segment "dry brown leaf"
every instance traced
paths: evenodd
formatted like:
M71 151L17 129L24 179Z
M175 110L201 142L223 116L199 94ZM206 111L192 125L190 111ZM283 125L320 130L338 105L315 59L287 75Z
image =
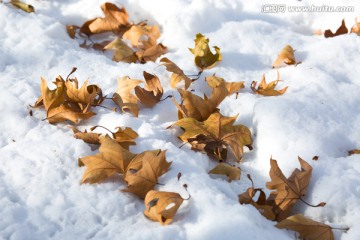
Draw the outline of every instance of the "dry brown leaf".
M165 151L159 151L157 155L154 151L147 151L142 154L141 158L137 158L139 159L130 164L125 176L125 180L128 185L128 189L124 189L121 191L130 192L144 199L146 195L151 189L152 191L154 187L158 182L158 178L166 172L167 172L172 162L166 162ZM134 169L134 165L139 167L139 162L141 162L141 168L137 170Z
M103 49L106 50L115 50L114 53L112 61L119 62L133 63L137 62L137 56L136 56L134 51L125 43L119 38L115 38L113 41L106 45Z
M360 22L357 22L357 18L355 18L355 25L351 28L350 33L356 33L359 37L360 35Z
M112 135L115 141L117 141L124 149L129 150L129 146L134 145L136 145L134 139L138 137L138 135L132 128L128 127L126 127L123 129L119 127L116 127L117 131L116 132L112 132Z
M160 31L158 26L157 25L151 26L149 26L145 24L142 24L138 25L134 25L122 35L124 40L129 40L131 43L133 47L139 47L143 49L146 49L155 45L157 40L160 36Z
M280 80L280 76L278 71L277 78L278 79L269 83L266 83L265 76L263 73L262 79L259 85L256 90L256 88L257 82L255 81L254 80L251 84L251 89L257 94L259 94L265 96L276 96L281 95L285 93L288 87L286 87L280 90L275 90L275 88Z
M330 29L326 30L325 29L324 36L325 38L334 37L340 35L347 34L348 32L348 30L345 24L345 22L343 18L341 26L337 29L335 33L333 33Z
M88 119L96 114L93 112L85 110L78 110L72 106L65 105L61 105L58 107L49 109L47 112L47 118L46 118L51 124L61 122L68 120L74 123L78 123L82 120L84 120Z
M84 132L82 132L75 127L73 126L70 128L73 130L74 136L76 139L80 139L89 144L100 144L100 140L99 138L101 134L92 132L87 132L86 128Z
M142 80L135 80L131 79L127 76L123 77L118 79L118 90L114 93L112 98L115 103L119 106L122 112L130 112L136 116L137 118L139 112L138 101L137 97L132 93L131 92L136 86L142 82Z
M283 65L283 63L287 64L288 65L292 65L296 64L296 61L294 56L294 52L295 52L291 46L290 45L286 45L281 51L278 56L278 57L275 61L272 66L272 68L277 68Z
M134 154L121 147L118 143L107 135L100 138L100 144L99 153L95 155L91 156L87 156L79 159L79 166L85 165L86 169L83 175L81 183L95 183L100 182L111 176L116 173L124 174L131 160L135 158L136 154Z
M33 6L29 4L24 3L18 0L11 0L10 3L17 8L18 8L28 13L35 12L35 10Z
M170 80L170 84L172 88L176 88L177 84L181 81L184 80L185 84L185 90L189 88L189 87L192 82L192 80L184 74L183 70L182 70L173 62L167 58L163 57L165 58L160 59L160 63L161 62L163 66L165 66L167 71L172 72L172 74Z
M167 53L167 47L160 43L149 47L145 49L141 49L135 53L141 63L145 63L151 61L155 62L158 57L166 53Z
M137 97L144 106L148 107L152 107L161 100L161 99L163 95L163 89L161 85L160 81L157 76L151 74L144 71L143 73L146 84L144 89L138 86L135 87L135 93Z
M234 93L238 93L240 89L244 88L244 81L240 82L228 82L226 81L222 78L215 76L215 73L214 75L205 77L205 80L211 88L218 88L221 83L225 83L225 85L228 91L228 96L229 96Z
M210 40L201 34L199 32L196 36L195 43L195 48L193 49L190 48L191 53L194 54L195 59L194 60L197 67L202 71L206 69L209 69L215 66L218 62L222 60L222 55L219 48L215 45L214 48L216 53L214 55L211 51L208 44Z
M209 174L213 174L224 175L228 177L228 181L230 182L233 180L240 180L241 173L241 169L238 167L233 166L225 163L219 163L219 164L215 166L216 167L209 171Z
M227 146L229 147L238 162L242 161L243 147L247 146L251 149L252 140L250 131L246 126L240 125L232 126L237 117L225 117L218 113L213 113L204 123L200 122L193 118L185 118L181 119L172 125L174 125L183 128L185 132L178 138L183 141L191 144L193 150L205 152L210 156L220 160L226 161L227 155Z
M183 202L183 198L178 193L170 192L164 192L151 190L147 194L145 198L144 203L146 208L144 212L145 216L154 221L158 221L163 225L167 225L171 223L178 209Z
M113 3L107 2L103 4L102 3L101 8L104 14L104 18L96 18L85 22L80 28L80 32L81 32L87 35L91 35L106 32L108 31L123 32L128 29L131 25L128 21L128 14L125 8L119 8Z
M66 29L68 34L70 37L70 38L75 39L76 35L76 32L80 27L73 25L66 25Z
M81 109L86 108L87 108L91 105L98 105L102 103L104 99L102 95L102 90L96 85L88 85L88 81L87 79L79 90L78 87L78 81L75 77L74 79L69 79L65 81L67 99L68 101L76 103L84 104L84 106L80 106Z
M348 154L349 156L355 154L360 154L360 150L356 149L350 151L348 151Z
M332 228L328 225L318 222L315 221L303 216L302 214L296 214L285 219L275 225L277 228L284 229L289 229L297 232L301 235L298 237L302 239L313 240L334 240L334 236L332 230Z
M204 99L188 91L182 89L178 89L182 99L182 103L180 105L173 99L174 104L175 104L179 111L179 118L188 117L193 118L199 121L204 121L213 113L218 111L217 106L224 100L227 95L228 97L228 91L224 83L221 83L218 87L213 89L212 93L208 99L205 95Z

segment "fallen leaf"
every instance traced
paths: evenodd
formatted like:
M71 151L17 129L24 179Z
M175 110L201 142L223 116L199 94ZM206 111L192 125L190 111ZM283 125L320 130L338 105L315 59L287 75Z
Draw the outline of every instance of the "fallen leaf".
M335 33L333 33L330 29L326 30L325 30L324 34L325 38L334 37L340 35L347 34L348 32L348 30L345 24L345 22L343 18L341 26L337 29Z
M238 93L240 89L244 88L244 81L240 82L228 82L226 81L222 78L215 76L215 73L214 75L205 77L205 80L211 88L215 88L219 87L221 83L224 83L228 91L228 96L229 96L234 93Z
M116 127L117 131L116 132L112 132L112 135L115 141L117 141L124 149L129 150L129 146L134 145L136 145L134 139L138 137L138 135L132 128L128 127L126 127L123 129L120 127Z
M95 113L90 111L84 110L77 110L72 107L74 106L60 105L59 107L55 108L51 108L47 113L47 118L46 118L51 124L61 122L68 120L74 123L78 123L82 120L84 120L88 119L93 116L97 114Z
M145 88L142 88L138 86L135 87L135 93L137 97L144 106L148 107L152 107L161 100L161 99L163 95L163 89L161 85L160 81L157 76L151 74L144 71L143 73L146 85L145 84Z
M80 27L73 25L66 25L66 29L68 34L70 37L70 38L75 39L76 35L76 32Z
M158 154L154 154L154 152L148 151L144 152L140 160L142 163L140 169L134 172L133 164L130 164L125 176L125 180L128 185L128 189L124 189L121 191L130 192L144 199L146 195L151 189L152 191L154 187L158 182L158 178L166 172L167 172L172 162L166 162L165 151L160 151ZM138 164L139 160L134 162Z
M22 2L18 0L11 0L12 1L10 3L14 6L28 13L35 12L35 10L33 6Z
M351 28L350 33L356 33L359 37L360 35L360 22L357 22L357 18L355 18L355 25Z
M99 153L95 155L91 156L87 156L79 159L79 166L85 165L86 169L83 175L81 183L97 183L102 181L115 174L115 173L124 174L131 160L135 158L136 154L134 154L121 147L118 143L107 135L100 138L100 144Z
M219 164L215 166L216 167L209 171L209 174L213 174L224 175L228 177L228 181L230 182L233 180L239 180L241 175L241 171L240 168L224 163L219 163Z
M151 61L155 62L158 57L166 53L167 53L167 47L160 43L149 47L150 48L142 49L141 49L135 53L141 63L145 63Z
M115 38L113 41L106 45L103 49L106 50L115 50L114 53L112 61L119 62L133 63L137 62L137 56L136 56L134 51L125 43L119 38Z
M197 67L202 71L206 69L209 69L215 66L218 62L222 60L222 53L221 55L220 50L221 49L216 46L214 46L215 52L217 53L213 54L211 51L208 44L210 40L201 34L199 32L196 36L195 43L195 47L192 49L190 48L191 53L194 54L195 59L194 60Z
M294 52L295 52L291 46L290 45L286 45L281 51L278 56L278 57L275 61L272 66L272 68L277 68L283 65L283 63L287 64L288 65L292 65L296 64L296 61L294 56Z
M139 108L137 102L138 104L138 98L132 93L131 92L136 86L142 82L141 80L135 80L131 79L127 76L123 77L118 79L118 90L114 93L112 98L115 103L119 106L122 112L130 112L135 115L134 116L138 117Z
M149 26L145 24L142 24L138 25L134 25L128 30L122 36L124 40L128 40L130 41L132 46L135 47L139 47L143 49L146 49L155 45L156 44L156 40L160 37L160 31L158 26L157 25L151 26Z
M178 126L184 129L184 133L178 137L179 139L190 144L191 144L193 150L205 152L210 156L220 160L226 160L227 154L227 145L239 163L242 159L243 151L243 146L249 146L251 149L252 140L250 131L246 126L240 125L232 126L237 117L225 117L218 113L213 113L204 123L200 122L193 118L185 118L181 119L172 125Z
M163 57L165 58L160 59L160 63L161 62L163 66L165 66L167 71L172 72L172 74L170 80L170 84L172 88L176 88L177 84L181 81L184 80L185 84L185 90L189 88L189 87L192 82L192 80L184 74L183 70L182 70L173 62L167 58Z
M103 4L102 3L101 8L104 14L104 18L96 18L85 22L80 28L80 32L81 32L87 35L91 35L105 32L109 31L122 32L128 29L132 25L128 21L128 14L125 8L119 8L113 3L107 2Z
M100 88L96 85L88 85L88 81L87 79L79 90L78 87L78 81L75 77L74 79L66 80L65 84L66 88L66 90L67 100L71 102L84 104L86 106L81 106L80 108L82 109L90 107L90 105L98 105L102 103L104 99L101 88Z
M348 154L349 156L355 154L360 154L360 150L356 149L350 151L348 151Z
M275 90L276 87L279 81L282 81L278 79L280 78L279 71L277 75L277 80L273 81L269 83L266 83L265 76L264 74L263 74L261 82L259 84L258 88L256 89L257 82L255 81L254 80L251 84L251 89L257 94L263 95L266 96L276 96L281 95L285 93L288 87L286 87L280 90Z
M146 195L144 202L146 208L144 212L145 216L154 221L158 221L163 225L167 225L171 223L178 209L183 202L183 198L178 193L170 192L165 192L150 190Z
M178 89L182 99L182 103L180 104L177 103L173 97L174 104L175 104L179 111L179 118L188 117L193 118L199 121L204 121L213 113L218 111L217 106L224 100L227 95L228 97L228 91L224 83L221 83L218 87L213 89L212 93L208 99L205 95L204 99L188 91L182 89Z
M87 132L86 128L84 132L82 132L75 127L73 126L70 128L73 130L74 136L76 139L80 139L89 144L100 144L100 140L99 138L101 134L92 132Z
M333 231L332 233L332 228L328 225L318 222L315 221L303 216L302 214L297 214L292 216L291 216L281 221L278 224L274 225L278 228L283 229L289 229L297 232L301 235L298 237L302 239L313 240L333 240L334 238Z

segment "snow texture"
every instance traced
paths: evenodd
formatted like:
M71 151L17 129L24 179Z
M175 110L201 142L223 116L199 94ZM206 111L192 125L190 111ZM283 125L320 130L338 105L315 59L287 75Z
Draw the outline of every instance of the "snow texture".
M220 106L221 113L228 116L239 114L236 123L249 126L254 140L254 150L246 152L241 168L243 172L241 180L228 183L225 179L206 174L217 163L203 154L192 151L187 145L179 149L181 142L176 137L182 130L165 128L177 120L177 110L169 98L150 109L141 107L139 118L99 108L95 109L97 116L80 123L80 130L99 124L112 129L118 126L129 126L139 133L136 146L130 148L135 153L158 148L167 149L166 158L173 163L170 170L158 180L166 185L155 186L157 190L174 191L188 197L181 184L187 183L192 198L181 206L171 225L165 226L148 220L142 213L145 207L142 200L131 194L119 192L126 185L117 178L95 185L79 185L84 168L77 167L77 158L97 153L90 146L74 138L67 124L52 125L45 121L45 110L33 110L33 116L29 115L29 105L34 103L39 95L40 77L44 77L49 83L59 75L66 76L74 66L78 68L75 75L82 84L86 79L102 88L105 93L110 95L116 90L118 77L125 76L141 79L144 70L158 74L165 89L165 96L172 94L179 100L177 91L170 88L168 72L157 63L137 64L114 63L108 54L80 48L77 41L69 38L65 29L66 24L81 25L84 21L102 15L100 5L105 1L45 1L27 0L35 7L36 13L28 14L0 2L0 83L1 88L0 107L0 239L216 239L283 240L294 239L294 232L274 228L275 222L268 221L252 206L239 204L237 196L252 185L245 176L250 173L256 186L265 188L265 182L269 181L270 157L277 159L280 167L287 176L299 165L298 155L310 163L314 169L306 200L314 204L324 201L328 204L322 208L312 208L298 202L294 211L335 227L350 227L349 232L333 231L337 240L360 240L360 155L347 156L347 151L360 147L360 110L359 106L360 80L360 36L350 34L327 39L311 34L318 28L336 30L344 17L348 27L352 26L360 9L359 2L354 0L330 2L334 6L346 5L356 7L351 13L307 12L261 13L262 1L216 0L143 0L113 1L128 10L131 20L135 22L147 19L150 24L158 24L163 32L160 41L171 50L165 55L189 74L197 73L189 47L193 47L195 34L200 32L210 39L210 46L217 45L223 54L223 61L214 68L206 71L191 87L199 95L211 92L203 77L215 73L229 81L245 81L246 87L236 100L234 95L226 98ZM270 66L286 43L296 48L295 58L303 64L281 68L279 88L290 86L285 94L278 97L264 97L253 94L249 87L250 83L265 74L268 80L275 80L277 72ZM270 3L293 5L329 4L329 1L274 1ZM179 183L177 177L179 171L183 174ZM318 161L311 160L314 155L320 156ZM108 100L107 106L114 107Z

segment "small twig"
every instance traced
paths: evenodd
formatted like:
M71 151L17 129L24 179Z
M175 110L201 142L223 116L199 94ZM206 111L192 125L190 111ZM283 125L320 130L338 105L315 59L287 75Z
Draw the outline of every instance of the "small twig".
M180 146L178 147L181 148L189 142L186 142L184 143Z
M116 112L117 110L117 108L111 108L101 105L90 105L93 107L100 107Z
M168 96L164 98L159 100L159 101L163 101L169 98L173 97L173 95L168 95Z

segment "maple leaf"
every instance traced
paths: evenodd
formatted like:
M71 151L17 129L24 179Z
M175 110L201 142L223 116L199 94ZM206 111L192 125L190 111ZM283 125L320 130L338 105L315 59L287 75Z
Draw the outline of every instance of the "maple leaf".
M305 196L306 190L310 180L312 172L312 167L304 160L299 157L298 158L301 166L301 170L297 169L294 170L289 178L286 178L279 167L276 160L270 158L270 166L271 164L270 175L271 181L266 183L266 187L271 190L275 190L270 193L268 200L267 198L268 203L274 205L274 211L276 214L276 219L280 221L288 217L291 210L293 206L298 200L302 200L304 203L303 196ZM322 206L326 206L323 202L314 207Z
M265 217L270 220L274 220L276 219L276 215L273 211L273 206L267 204L265 192L260 188L254 188L254 184L249 174L247 176L250 181L251 181L252 185L252 187L248 188L247 191L239 195L239 200L240 204L249 204L253 205L256 209L258 209L261 214ZM258 194L256 193L258 193L259 193L257 202L252 199Z
M134 154L123 148L114 140L107 135L104 136L99 138L100 140L100 144L99 153L95 155L91 156L87 156L79 159L79 165L81 166L85 165L86 169L83 175L81 183L96 183L100 182L117 173L124 174L131 160L135 158L136 154Z
M141 63L147 63L145 62L151 61L155 62L158 57L166 53L167 53L167 47L160 43L149 47L145 49L141 49L135 53Z
M218 87L213 89L212 93L208 99L205 95L204 99L188 91L181 89L177 89L181 96L182 100L181 106L176 102L174 98L173 99L174 104L175 104L179 111L179 118L188 117L193 118L199 121L203 121L207 119L211 114L218 111L217 107L225 98L228 94L228 91L224 83L221 83Z
M137 56L136 56L134 51L125 43L119 38L115 38L113 41L106 45L103 49L106 50L115 50L114 53L112 61L119 62L133 63L137 62Z
M85 104L86 108L87 108L91 105L98 105L102 103L105 97L102 96L102 90L96 85L88 85L88 81L87 79L79 90L78 87L78 81L75 77L74 79L69 79L65 81L67 99L68 101L76 103ZM81 107L82 109L85 107Z
M172 74L170 80L170 84L172 88L176 88L177 84L181 81L184 80L185 84L185 90L189 88L189 87L192 82L192 80L184 74L183 70L180 69L175 63L168 59L169 58L163 57L165 58L160 59L160 63L161 62L163 66L165 66L167 71L172 72Z
M234 93L238 93L239 90L245 87L244 85L244 81L240 82L228 82L226 81L222 78L215 76L215 73L214 75L205 77L205 80L211 88L216 88L220 86L222 82L223 83L224 83L228 91L228 96L229 96Z
M356 33L359 37L360 35L360 22L357 22L357 18L355 18L355 25L353 26L352 27L350 31L350 33Z
M128 185L128 189L124 189L121 191L130 192L144 199L146 195L151 189L152 191L154 187L158 182L158 178L166 172L167 172L172 162L166 162L165 151L158 151L158 153L151 151L145 151L141 156L137 157L137 160L133 160L129 165L128 169L125 175L125 180Z
M200 70L201 71L214 67L218 62L222 60L222 55L219 48L215 45L214 48L216 53L214 55L211 51L208 44L210 40L201 34L199 32L196 36L195 43L195 48L193 49L190 48L191 53L194 54L195 58L194 60L196 65Z
M70 128L73 130L74 136L76 139L80 139L89 144L100 144L100 140L99 138L101 134L92 132L87 132L86 128L83 133L75 127L73 126Z
M355 154L360 154L360 150L356 149L348 151L348 154L349 156Z
M123 77L118 79L118 90L114 93L112 98L115 103L119 106L122 112L128 112L126 111L133 113L136 117L138 116L139 108L137 103L138 101L137 97L132 93L131 92L138 84L142 82L142 80L135 80L131 79L127 76Z
M273 81L269 83L266 83L265 76L265 74L263 74L261 82L259 84L258 88L256 89L257 82L255 81L254 80L251 84L251 89L257 94L263 95L266 96L276 96L281 95L285 93L288 87L286 87L280 90L275 90L276 87L279 81L281 81L279 71L277 75L277 80Z
M237 167L224 163L219 163L219 164L215 166L216 167L209 171L209 174L213 174L224 175L228 177L228 181L230 182L233 180L239 180L241 175L241 169Z
M61 122L68 120L75 123L79 123L81 120L85 120L88 119L93 116L97 114L96 113L87 111L86 109L82 110L74 109L74 107L70 105L65 105L63 104L56 108L54 108L50 109L47 113L47 118L46 118L51 124Z
M187 142L191 144L193 150L205 152L210 156L214 157L220 160L226 160L227 154L227 145L239 163L242 159L243 151L243 146L247 146L251 149L252 140L250 131L246 126L240 125L232 126L237 117L225 117L218 113L213 113L204 123L200 122L193 118L185 118L181 119L175 123L173 125L183 128L185 132L178 137L184 142Z
M288 65L292 65L296 64L296 61L294 56L294 52L295 52L291 46L290 45L286 45L281 51L278 56L278 57L275 61L272 66L272 68L277 68L283 65L283 63L287 64Z
M345 22L343 18L341 26L337 29L335 33L334 33L329 29L324 32L324 34L325 38L334 37L340 35L347 34L348 32L348 30L345 24Z
M144 106L148 107L152 107L157 103L159 102L163 95L163 89L160 82L159 78L156 76L151 74L144 71L143 73L146 84L144 89L138 86L135 87L135 93L137 97Z
M33 6L29 4L24 3L18 0L11 0L10 3L15 7L21 9L21 10L26 12L28 13L35 12L35 10Z
M182 203L184 199L178 193L170 192L165 192L150 190L146 195L144 202L146 208L144 212L145 216L154 221L158 221L163 225L167 225L171 223L175 214Z
M113 3L107 2L103 4L102 3L101 8L104 14L104 18L96 18L85 22L80 28L80 32L81 32L87 35L91 35L110 31L123 32L128 29L132 25L128 21L128 14L125 8L119 8Z
M297 232L301 235L298 237L302 239L313 240L334 240L334 236L332 230L332 228L328 225L318 222L315 221L303 216L302 214L298 214L291 216L281 221L278 224L274 225L278 228L283 229L289 229Z
M128 30L123 34L123 39L128 40L130 41L133 47L139 47L145 49L146 49L156 44L156 40L160 37L160 31L158 26L157 25L151 26L149 26L145 24L141 24L137 25L134 25Z

